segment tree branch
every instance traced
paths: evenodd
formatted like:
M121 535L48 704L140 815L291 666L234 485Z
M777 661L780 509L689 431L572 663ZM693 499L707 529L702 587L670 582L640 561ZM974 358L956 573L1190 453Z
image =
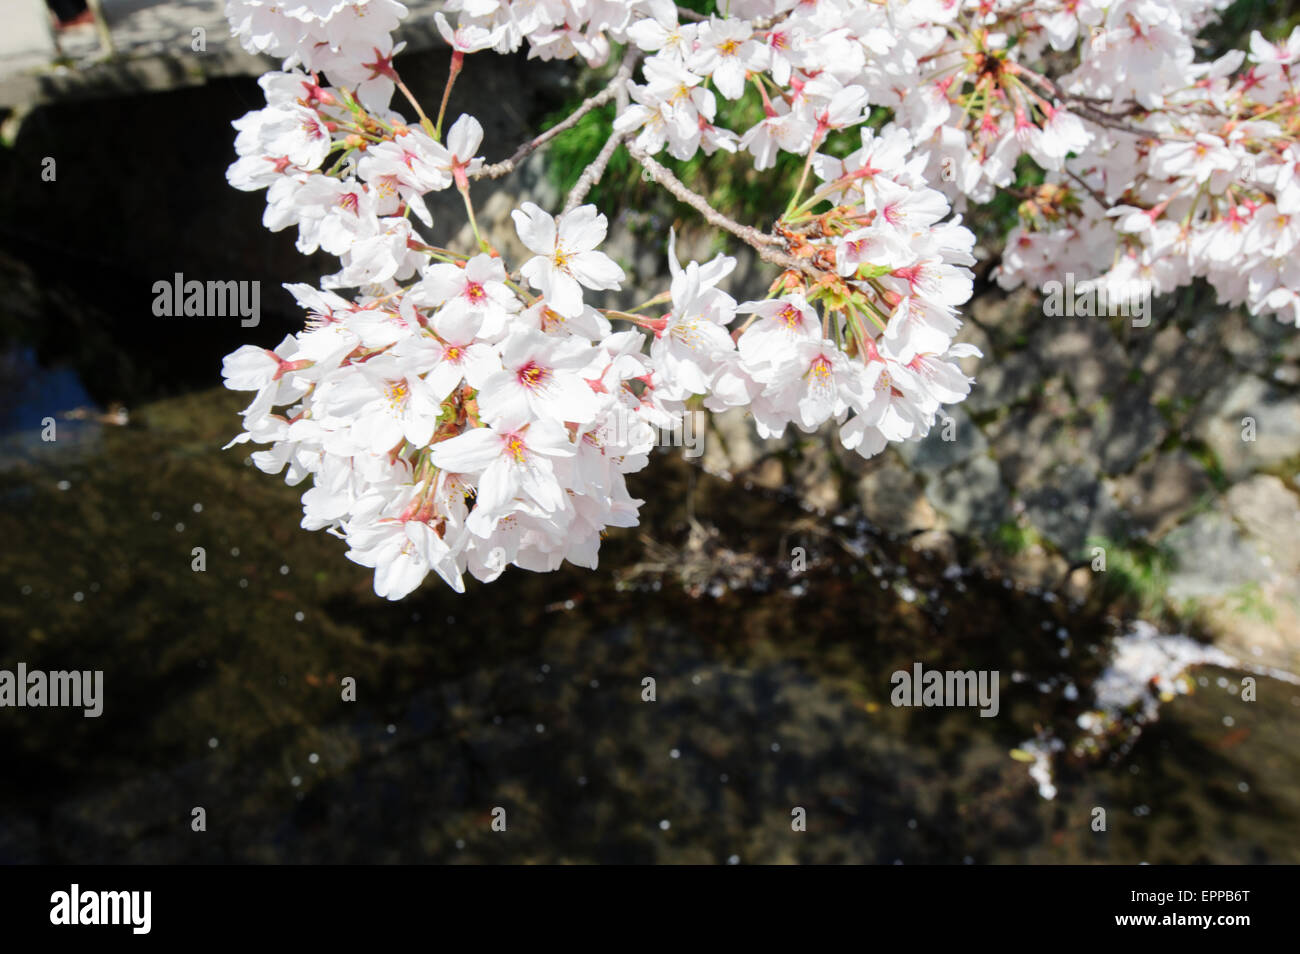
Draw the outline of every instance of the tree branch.
M494 164L484 166L476 173L475 178L487 177L495 179L513 172L526 157L560 134L576 125L585 115L609 102L626 86L626 82L630 78L640 52L634 45L629 47L616 73L607 86L599 92L585 100L569 117L532 139L522 144L510 158Z
M1082 188L1105 210L1109 210L1112 206L1100 193L1091 186L1080 176L1073 171L1063 165L1062 167L1067 174Z
M629 133L621 133L615 130L606 142L594 161L586 167L572 189L562 211L567 212L578 206L594 186L599 183L616 149ZM630 100L627 84L623 83L615 89L616 117L625 111Z
M1146 111L1138 103L1128 103L1120 113L1101 109L1097 98L1065 93L1050 79L1018 63L1015 66L1015 72L1043 88L1069 110L1080 117L1100 125L1143 138L1156 137L1156 133L1123 121L1123 117ZM1181 139L1186 138L1176 135L1160 134L1161 139Z
M573 187L566 201L563 211L567 212L579 206L592 188L599 183L615 151L626 137L626 133L615 131L609 137L594 161L587 166Z
M628 151L643 167L651 178L681 201L696 209L708 223L733 234L754 248L762 259L787 269L801 272L816 280L821 276L809 263L795 258L785 251L783 240L753 227L739 224L712 207L704 197L692 191L666 168L633 143L628 145Z

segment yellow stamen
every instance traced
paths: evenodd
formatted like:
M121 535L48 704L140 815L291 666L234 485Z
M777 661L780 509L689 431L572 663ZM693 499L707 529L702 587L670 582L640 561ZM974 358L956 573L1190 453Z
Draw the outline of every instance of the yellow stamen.
M406 380L401 380L387 385L385 389L390 407L397 409L404 407L409 397L409 388Z

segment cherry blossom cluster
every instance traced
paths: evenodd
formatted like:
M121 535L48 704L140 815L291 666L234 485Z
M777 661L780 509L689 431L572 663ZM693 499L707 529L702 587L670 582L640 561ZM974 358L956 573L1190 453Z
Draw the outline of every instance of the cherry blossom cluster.
M1284 43L1273 44L1254 33L1249 53L1236 50L1207 65L1188 64L1178 85L1164 94L1160 109L1139 109L1119 129L1097 127L1092 149L1068 160L1020 205L1020 222L1008 238L998 278L1006 288L1025 283L1040 287L1068 269L1096 276L1111 288L1141 288L1158 295L1203 277L1225 304L1245 305L1252 314L1275 313L1279 319L1300 326L1300 96L1295 74L1300 67L1300 31L1298 27ZM1093 73L1080 71L1077 86L1088 91L1107 88Z
M962 209L967 201L986 202L1014 183L1018 159L1025 155L1047 173L1044 187L1026 199L997 277L1004 286L1043 285L1070 271L1108 284L1110 300L1163 293L1199 277L1209 280L1222 300L1300 324L1300 267L1295 264L1300 112L1294 72L1300 53L1300 27L1277 45L1253 34L1249 53L1236 50L1212 62L1196 61L1194 38L1225 4L1211 0L1083 2L1012 0L946 3L761 0L729 4L730 17L686 22L670 2L552 5L557 18L541 26L532 2L466 0L461 21L514 38L521 34L539 50L578 44L579 32L603 51L607 36L630 41L648 54L616 128L633 133L638 148L684 160L698 152L747 150L758 169L770 168L781 151L803 155L816 150L829 132L859 125L866 106L889 108L927 160L923 174ZM753 86L766 117L747 131L717 126L718 98L737 100ZM1073 65L1053 81L1040 64L1047 55Z
M919 440L928 433L943 405L960 402L968 395L972 381L958 368L957 359L980 354L972 345L952 343L961 323L956 310L971 297L974 235L953 217L944 194L925 186L916 163L907 163L911 139L907 131L890 125L879 137L864 129L861 147L842 160L822 156L813 164L820 187L777 226L783 243L803 269L787 271L777 284L783 296L737 306L712 286L726 273L721 268L680 269L670 253L673 306L650 354L675 391L705 394L708 409L748 408L762 438L780 437L790 422L808 433L834 421L842 444L867 458L881 452L890 441ZM722 331L736 313L747 315L731 335ZM800 211L824 201L834 206L821 214Z
M556 220L531 203L516 212L520 236L536 254L522 266L532 285L547 291L534 296L512 285L499 258L483 252L463 260L427 262L414 282L400 288L390 280L352 300L302 284L287 286L310 316L305 330L287 338L273 351L247 345L225 358L226 386L257 393L244 415L246 431L234 440L271 444L252 456L257 466L297 484L310 474L313 486L303 495L305 529L329 529L347 540L350 559L375 569L375 592L392 600L407 595L433 570L459 592L467 570L480 580L492 580L511 564L538 571L553 570L564 560L594 568L601 532L608 526L634 526L640 501L630 498L622 475L643 467L659 427L683 411L634 386L649 373L640 330L613 333L608 320L583 302L583 289L616 285L622 269L597 250L607 224L591 205L581 207Z
M402 49L402 44L393 45L392 33L409 10L397 0L227 0L226 13L232 29L246 51L283 58L285 69L298 65L309 72L325 73L333 83L353 89L357 97L368 106L384 107L393 93L392 74L381 67Z
M509 565L545 572L566 561L594 568L604 529L636 525L639 506L624 477L646 465L658 431L678 427L689 403L748 410L761 437L830 428L844 447L870 458L893 441L919 441L972 384L957 362L980 353L956 341L971 290L976 241L958 213L1011 187L1022 155L1046 171L1046 182L1026 195L998 275L1004 284L1043 283L1069 270L1152 281L1160 291L1203 274L1229 299L1272 311L1296 310L1293 216L1300 202L1292 65L1300 45L1256 42L1250 52L1198 65L1190 38L1213 14L1213 3L1080 2L730 0L727 16L702 18L663 0L450 0L435 19L453 54L440 108L429 116L400 79L392 33L407 10L394 0L227 0L231 28L247 49L284 58L283 68L261 77L266 106L239 119L229 183L244 191L266 190L265 227L295 230L299 250L337 256L340 268L313 285L286 285L307 314L306 327L271 350L246 345L225 359L226 385L255 393L236 441L270 445L252 460L305 490L303 526L342 536L352 560L374 569L377 593L398 600L433 572L460 592L464 574L491 581ZM608 306L626 276L601 250L607 219L583 199L616 148L626 148L650 178L779 268L766 299L739 303L726 289L735 259L680 263L670 237L666 291L625 311ZM484 161L482 124L465 114L444 129L451 92L468 54L528 47L531 56L606 62L619 44L621 65L607 89L501 163ZM478 229L470 188L477 179L505 174L586 112L612 100L618 105L610 139L557 216L528 202L512 213L527 258L509 263ZM656 160L662 152L680 160L723 152L770 170L784 151L800 158L786 208L767 231L733 221ZM437 238L426 196L454 188L462 200L478 249L453 249ZM721 103L746 98L762 108L762 120L741 131L725 128ZM1037 61L1048 54L1077 64L1053 80ZM415 115L393 108L399 91Z

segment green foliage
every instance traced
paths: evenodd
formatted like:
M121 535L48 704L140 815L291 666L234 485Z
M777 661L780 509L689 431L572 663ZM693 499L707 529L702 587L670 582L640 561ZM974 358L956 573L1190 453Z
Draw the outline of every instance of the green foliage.
M1217 57L1233 49L1247 49L1251 32L1257 30L1267 39L1275 42L1285 38L1295 26L1300 25L1300 5L1294 2L1280 3L1275 0L1238 0L1223 12L1219 20L1202 31L1201 38L1208 46L1201 56Z
M964 223L976 234L977 242L998 244L1018 221L1018 208L1025 192L1041 185L1045 179L1045 172L1026 154L1017 159L1014 181L1008 190L999 189L990 203L970 205Z
M547 171L554 184L562 191L567 193L577 181L585 167L594 160L611 133L615 107L611 104L586 114L571 130L560 135L549 147L550 153ZM625 150L617 150L613 156L601 184L593 188L590 198L604 209L602 192L608 191L608 185L615 181L622 182L630 172L631 159ZM543 130L548 129L567 116L580 104L574 100L542 123Z
M689 9L701 14L710 15L718 12L719 4L716 0L680 0L676 5L680 8L684 8ZM722 0L721 6L725 15L726 9L729 5L728 0Z

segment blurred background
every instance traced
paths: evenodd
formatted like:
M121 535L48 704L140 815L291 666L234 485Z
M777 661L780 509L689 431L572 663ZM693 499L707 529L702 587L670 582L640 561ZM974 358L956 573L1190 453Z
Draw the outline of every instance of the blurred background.
M645 500L640 528L608 534L599 572L508 573L459 597L434 580L396 606L373 596L370 572L345 560L340 540L299 529L298 491L248 465L248 444L225 451L245 400L220 388L221 357L246 342L272 347L302 324L283 281L315 281L335 265L260 227L264 197L228 188L234 119L264 104L255 76L276 65L232 44L217 0L8 1L0 65L0 668L104 670L105 712L96 720L69 709L0 709L0 862L938 862L1300 862L1300 330L1219 307L1201 285L1159 302L1144 329L1120 319L1046 318L1035 294L1002 292L988 280L1011 205L971 212L985 257L962 335L985 353L966 367L979 381L947 431L864 462L822 434L761 443L742 414L712 418L698 458L664 446L629 486ZM639 301L664 287L667 230L677 229L682 258L736 254L733 295L762 297L773 273L647 186L620 156L593 197L613 220L607 250L633 278L623 301ZM601 85L601 73L526 57L470 56L450 104L484 123L486 157L499 160ZM527 199L553 210L607 135L611 111L598 111L508 179L474 184L479 218L508 257L516 247L508 211ZM924 668L1000 671L1000 714L891 706L892 672ZM261 282L262 319L155 317L153 284L185 279ZM398 68L423 103L439 100L450 57L431 22L440 3L411 1ZM677 173L743 222L770 222L774 176L676 163ZM1295 9L1235 3L1206 49L1244 45L1251 29L1286 35ZM438 235L468 248L463 213L446 193L429 197ZM192 808L206 809L207 832L191 831ZM506 808L508 831L491 831L493 808ZM793 809L806 809L807 832L791 831ZM356 702L341 700L344 678L356 680Z

